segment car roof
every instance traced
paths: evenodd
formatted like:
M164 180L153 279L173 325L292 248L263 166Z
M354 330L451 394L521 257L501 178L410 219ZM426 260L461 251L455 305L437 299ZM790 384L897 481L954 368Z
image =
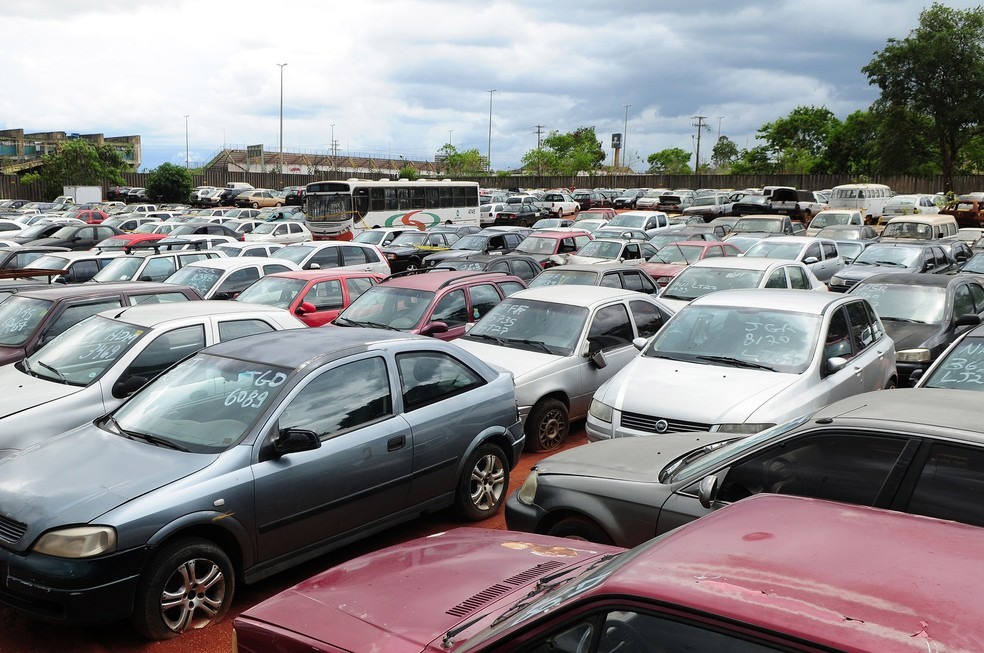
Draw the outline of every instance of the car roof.
M767 270L778 265L797 265L797 261L762 257L751 257L743 256L741 257L734 257L708 258L697 261L690 265L689 267L731 268L736 269L759 270Z
M73 262L77 260L98 259L111 259L123 256L122 252L99 252L88 250L83 251L69 251L61 252L57 251L51 252L46 252L46 255L56 256Z
M813 236L790 236L779 236L763 239L759 242L768 243L780 243L799 244L803 245L817 243L832 242L826 238L820 238Z
M437 270L424 273L415 271L411 274L399 274L388 277L379 286L396 287L433 291L438 289L472 280L480 280L497 281L508 280L513 281L518 278L503 272L493 271Z
M160 282L153 282L140 281L136 282L114 282L95 284L54 284L43 289L20 291L17 296L53 301L64 298L73 298L98 297L112 295L122 291L148 291L173 292L182 286Z
M609 271L633 271L638 272L642 269L638 266L632 265L628 265L615 261L605 262L582 264L576 264L572 263L551 267L544 270L544 272L559 271L582 271L595 272L599 274Z
M984 552L984 529L931 518L799 497L760 494L727 506L634 550L630 557L603 581L603 595L644 596L736 622L792 635L844 650L964 650L966 643L984 641L984 626L976 606L966 613L962 602L979 592L976 575L966 571L977 567ZM958 611L968 617L955 620Z
M617 299L643 299L650 296L638 291L610 287L579 285L554 285L550 286L522 290L512 294L508 299L525 299L590 308L598 304Z
M903 272L890 272L875 275L864 279L858 283L858 286L876 284L913 285L943 287L968 281L969 277L965 275L952 275L925 273Z
M286 314L284 309L262 304L242 302L218 302L190 301L188 302L171 302L152 304L140 304L136 306L117 308L102 311L99 315L145 327L150 327L171 322L178 322L193 318L213 315L217 316L243 314Z
M694 299L690 305L734 306L739 307L753 307L767 310L792 311L813 314L821 314L832 304L839 303L856 298L844 293L817 292L794 289L750 288L752 289L732 289L713 292Z
M285 259L276 259L269 257L220 257L205 260L195 261L182 267L202 267L226 270L253 267L267 263L274 263L290 265L297 265Z
M321 269L301 270L281 272L264 275L267 277L296 279L307 281L314 281L344 278L352 278L373 277L378 279L386 276L374 272L362 270L331 268L326 269Z

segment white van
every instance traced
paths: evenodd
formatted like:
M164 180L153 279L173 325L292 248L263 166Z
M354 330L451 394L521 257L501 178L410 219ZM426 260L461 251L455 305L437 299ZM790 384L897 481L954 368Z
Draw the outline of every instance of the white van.
M225 186L226 189L249 190L255 189L253 185L246 182L227 182Z
M889 186L881 184L848 184L833 187L828 202L829 209L849 209L858 210L865 218L868 224L874 222L882 214L885 204L894 194Z
M945 215L908 215L893 218L886 224L881 234L882 240L891 239L917 239L926 240L955 239L959 228L955 216Z

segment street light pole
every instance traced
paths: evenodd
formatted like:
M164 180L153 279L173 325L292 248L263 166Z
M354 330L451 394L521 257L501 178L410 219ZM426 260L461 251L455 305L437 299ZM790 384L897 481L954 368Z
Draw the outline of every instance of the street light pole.
M189 162L190 158L189 149L188 124L189 115L184 115L185 121L186 143L186 170L190 168Z
M283 74L283 70L287 63L277 64L280 68L280 123L279 146L279 170L282 182L283 168Z
M496 89L489 90L490 95L489 108L489 125L488 138L487 161L488 172L492 172L491 159L491 150L492 128L492 110L493 94L498 90Z
M628 166L627 161L628 157L627 142L627 115L628 109L633 105L629 104L625 104L624 107L625 111L623 127L622 148L625 153L623 157L623 165Z
M452 137L453 131L455 130L451 129L453 130L449 130L449 137L448 144L453 146Z

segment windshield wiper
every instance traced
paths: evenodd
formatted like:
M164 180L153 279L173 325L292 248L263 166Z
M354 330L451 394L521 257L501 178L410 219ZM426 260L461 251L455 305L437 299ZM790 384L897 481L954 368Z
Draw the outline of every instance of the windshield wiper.
M526 345L534 347L539 349L545 353L552 354L553 352L549 346L541 340L522 339L518 341Z
M40 360L39 359L38 364L56 374L59 380L64 384L68 384L68 381L66 377L54 367Z
M494 336L486 334L478 334L470 333L465 336L465 339L475 339L488 340L502 346L507 345L504 339Z
M27 357L21 360L25 371L30 375L36 377L40 376L31 368L29 363Z
M662 483L667 479L672 477L679 469L686 466L710 452L734 441L733 439L723 441L709 444L698 448L680 457L665 467L659 474L658 480Z
M874 262L877 265L881 265L897 267L906 267L902 264L894 261L878 260Z
M737 367L752 369L761 369L771 371L776 371L773 367L766 365L732 357L718 356L697 356L695 359L731 365Z
M114 425L123 435L129 439L140 439L153 445L185 452L189 451L187 448L167 439L144 432L128 430L123 429L114 418L110 417L111 420Z
M381 328L395 331L399 331L401 330L386 324L378 323L367 321L360 321L339 317L334 321L337 323L341 320L349 325L356 326L374 328Z
M928 324L925 321L908 318L901 317L881 316L882 320L903 322L905 323Z

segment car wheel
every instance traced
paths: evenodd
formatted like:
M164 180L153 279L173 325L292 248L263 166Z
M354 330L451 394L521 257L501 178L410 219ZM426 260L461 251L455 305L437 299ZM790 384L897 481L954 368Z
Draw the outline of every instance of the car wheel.
M276 208L280 208L284 205L280 202L277 202L275 205Z
M559 218L563 218L565 213L564 212L563 208L559 208L557 212L557 217Z
M235 572L227 555L217 546L208 540L194 538L177 541L165 547L156 555L142 575L138 588L131 622L138 632L149 639L160 640L172 638L188 630L202 628L221 620L229 610L235 589Z
M890 390L898 388L897 387L897 381L896 377L892 377L888 382L888 383L885 388L886 390Z
M456 503L457 510L464 518L475 521L487 518L499 511L507 493L509 481L509 465L504 452L498 445L486 443L478 447L468 459L458 485Z
M259 206L258 202L252 202L251 204L251 208L258 209L259 207Z
M548 451L560 448L566 439L569 426L568 410L564 403L556 399L542 399L535 405L528 416L525 425L526 440L525 445L528 450L536 452Z
M415 258L411 258L408 262L406 269L409 270L415 270L419 268L421 263L420 259Z
M560 520L547 531L548 535L573 539L608 545L614 545L614 541L601 526L592 520L581 516L572 516Z
M519 222L519 226L522 227L528 227L528 223L526 220L522 220Z

